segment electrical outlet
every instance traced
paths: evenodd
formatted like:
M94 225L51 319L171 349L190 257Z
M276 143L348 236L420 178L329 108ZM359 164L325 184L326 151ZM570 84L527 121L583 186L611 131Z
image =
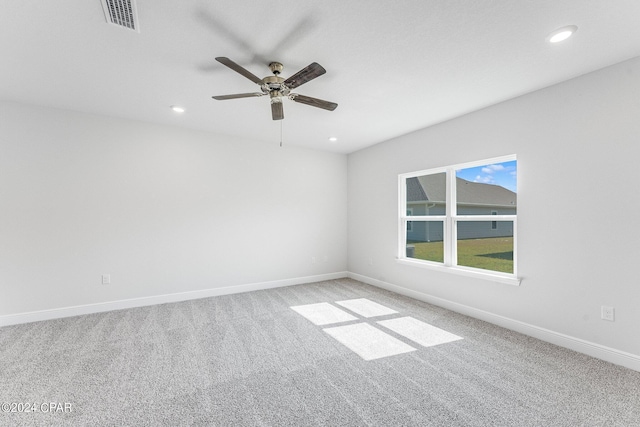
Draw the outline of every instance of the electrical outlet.
M601 309L601 318L604 320L610 321L614 321L615 315L615 311L613 307L607 306L602 306Z
M102 284L105 285L110 284L110 274L104 274L100 277L102 277Z

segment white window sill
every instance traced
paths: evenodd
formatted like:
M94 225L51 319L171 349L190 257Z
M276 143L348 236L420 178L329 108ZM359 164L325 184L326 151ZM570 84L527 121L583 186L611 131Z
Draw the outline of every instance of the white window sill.
M516 286L520 286L521 278L512 275L495 272L484 271L484 270L468 268L456 266L446 266L442 264L425 261L406 258L396 258L397 262L400 264L423 268L470 277Z

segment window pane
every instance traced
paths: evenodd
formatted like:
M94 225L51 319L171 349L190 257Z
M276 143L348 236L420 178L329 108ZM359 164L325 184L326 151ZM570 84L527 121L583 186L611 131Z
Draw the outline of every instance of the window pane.
M407 258L411 258L439 262L444 262L443 237L443 221L409 221L407 224L407 240L406 254Z
M456 170L456 197L457 215L489 215L493 214L500 215L515 215L517 206L517 160L486 165L470 168Z
M457 226L457 265L465 266L501 272L514 273L513 262L513 221L458 221Z
M446 197L446 173L438 173L423 176L408 178L406 180L406 184L407 204L406 208L408 216L446 215L446 207L445 203Z

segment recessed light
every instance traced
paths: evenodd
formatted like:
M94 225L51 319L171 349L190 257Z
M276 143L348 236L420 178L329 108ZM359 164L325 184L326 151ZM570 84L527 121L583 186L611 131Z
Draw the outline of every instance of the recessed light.
M331 142L336 142L337 140L337 138L335 137L330 137L327 139Z
M577 30L577 26L573 25L569 25L558 29L552 32L546 39L551 43L557 43L565 40L572 36Z
M185 112L185 109L182 107L176 105L172 105L170 108L175 112L177 113L181 113Z

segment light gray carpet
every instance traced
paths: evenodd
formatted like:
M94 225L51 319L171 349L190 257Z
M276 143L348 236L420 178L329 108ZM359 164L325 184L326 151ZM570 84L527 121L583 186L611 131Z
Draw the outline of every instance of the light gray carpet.
M0 413L0 425L141 426L217 425L228 426L640 426L640 373L592 358L446 310L347 279L310 284L0 328L0 402L71 403L71 413ZM289 307L298 305L354 299L363 297L464 338L462 340L425 348L389 331L385 331L418 350L367 362L315 325ZM394 315L360 321L373 325Z

